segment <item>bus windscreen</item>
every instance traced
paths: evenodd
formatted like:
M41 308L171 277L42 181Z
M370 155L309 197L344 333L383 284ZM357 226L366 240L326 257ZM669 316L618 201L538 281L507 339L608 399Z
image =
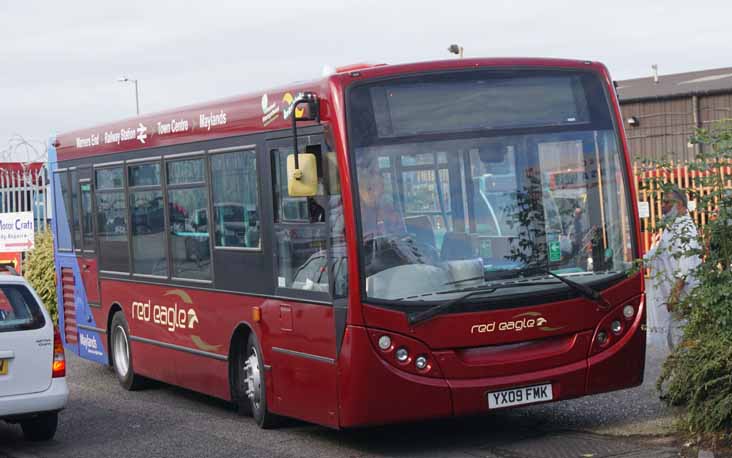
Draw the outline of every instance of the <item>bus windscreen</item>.
M606 281L630 269L632 257L631 215L622 149L600 77L589 71L515 70L441 73L365 83L350 89L348 101L349 139L356 166L362 272L367 297L387 302L443 301L470 288L488 288L496 282L517 281L531 268L572 276L581 282ZM570 183L556 179L569 171L578 176ZM532 288L531 293L541 295L542 288Z

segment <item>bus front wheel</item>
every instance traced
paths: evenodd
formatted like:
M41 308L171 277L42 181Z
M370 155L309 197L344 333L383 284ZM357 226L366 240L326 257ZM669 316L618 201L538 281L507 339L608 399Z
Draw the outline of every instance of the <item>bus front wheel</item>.
M266 429L275 427L278 423L278 417L270 412L267 409L265 374L261 350L254 334L249 334L245 352L240 353L241 356L238 362L239 380L239 388L240 392L238 396L241 411L250 413L259 426Z

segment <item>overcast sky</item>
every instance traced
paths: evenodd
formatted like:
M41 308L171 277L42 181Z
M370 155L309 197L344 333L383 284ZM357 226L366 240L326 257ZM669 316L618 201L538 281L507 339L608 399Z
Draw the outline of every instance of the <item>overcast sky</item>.
M131 116L135 111L134 86L115 81L123 74L139 80L141 112L147 113L318 77L325 65L338 66L358 62L397 63L452 58L446 49L451 42L464 46L466 57L503 56L539 56L590 59L605 62L616 80L650 75L652 64L657 63L662 74L732 66L732 0L717 0L512 1L348 0L253 1L155 1L0 0L0 151L7 149L15 133L40 144L51 135Z

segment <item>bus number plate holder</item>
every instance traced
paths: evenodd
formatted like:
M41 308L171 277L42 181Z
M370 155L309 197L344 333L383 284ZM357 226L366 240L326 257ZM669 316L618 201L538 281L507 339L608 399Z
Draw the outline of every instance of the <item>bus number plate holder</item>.
M552 384L544 384L524 387L491 392L486 393L489 409L496 409L553 400Z

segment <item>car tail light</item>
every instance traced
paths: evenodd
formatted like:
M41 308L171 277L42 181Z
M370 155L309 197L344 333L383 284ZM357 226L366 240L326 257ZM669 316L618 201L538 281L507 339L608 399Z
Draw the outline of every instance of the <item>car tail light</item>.
M58 328L54 325L54 338L53 351L52 374L53 378L65 377L66 373L65 355L63 346Z

